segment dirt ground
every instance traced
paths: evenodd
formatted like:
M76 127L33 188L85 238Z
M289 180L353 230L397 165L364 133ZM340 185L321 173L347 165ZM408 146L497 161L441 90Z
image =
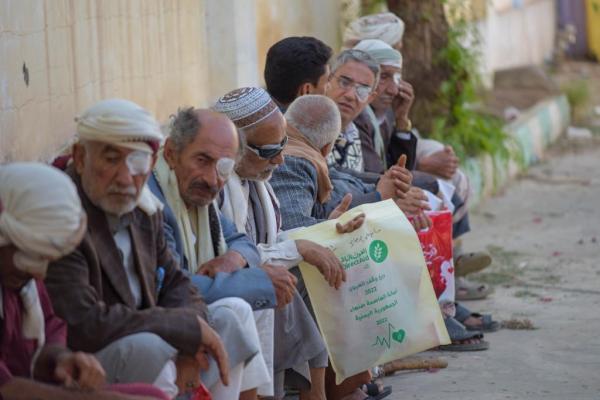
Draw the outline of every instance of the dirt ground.
M600 264L600 137L582 142L562 141L551 150L544 161L530 170L501 194L487 201L472 217L473 232L465 237L466 250L488 249L494 256L493 266L471 278L495 285L495 293L485 300L463 303L473 311L492 313L496 320L530 319L536 330L503 330L485 335L491 346L488 351L465 353L429 352L424 354L444 357L449 363L448 368L434 372L401 373L385 379L385 384L394 387L390 399L442 399L446 400L509 399L600 399Z

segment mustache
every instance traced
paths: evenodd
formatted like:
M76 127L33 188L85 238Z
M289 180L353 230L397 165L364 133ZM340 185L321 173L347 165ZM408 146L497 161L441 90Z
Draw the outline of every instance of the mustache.
M137 192L136 188L133 186L120 187L115 185L110 185L107 191L110 194L127 195L132 196L136 196Z
M189 187L190 191L195 189L210 193L211 196L215 196L219 193L219 189L215 186L210 185L205 182L195 181L197 182L192 182Z

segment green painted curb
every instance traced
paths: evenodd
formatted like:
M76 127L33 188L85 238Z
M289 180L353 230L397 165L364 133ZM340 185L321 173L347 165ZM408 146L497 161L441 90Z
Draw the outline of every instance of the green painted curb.
M505 126L505 131L516 139L518 146L517 151L523 161L522 166L513 161L502 160L497 157L494 159L488 155L467 159L461 167L469 179L471 185L470 208L477 207L481 201L495 193L520 172L541 159L546 148L560 137L570 123L570 108L566 96L562 95L542 101L525 112L516 120Z

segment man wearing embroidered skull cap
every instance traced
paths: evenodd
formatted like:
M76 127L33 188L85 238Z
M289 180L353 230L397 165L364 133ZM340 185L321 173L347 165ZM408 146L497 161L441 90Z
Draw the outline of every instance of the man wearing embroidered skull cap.
M265 90L257 87L244 87L225 94L213 105L212 109L228 116L234 123L244 143L241 155L224 187L219 202L222 212L235 223L238 230L246 233L258 247L262 262L272 275L280 273L297 265L304 260L316 266L332 287L339 288L345 279L345 274L339 261L332 251L311 241L287 239L285 232L281 232L281 215L279 211L279 203L268 181L274 171L283 161L282 152L287 144L286 122L277 105ZM300 388L300 399L325 399L324 380L327 357L325 347L315 322L299 294L294 290L292 303L275 311L274 352L275 398L284 397L283 385ZM339 229L346 231L350 230L350 226L357 227L359 221L354 220Z
M93 355L80 352L72 352L65 347L66 337L66 324L55 315L42 280L46 274L48 263L73 250L82 239L86 228L86 221L76 189L68 177L54 168L38 163L16 163L0 166L0 384L0 397L5 399L28 398L93 399L124 399L132 397L95 390L103 387L105 380L105 372ZM142 390L138 386L137 393L159 398L164 397L153 388Z
M162 137L158 124L151 114L133 102L119 99L99 101L77 119L78 142L73 147L73 161L66 171L75 183L89 222L89 228L82 242L73 252L52 264L46 281L57 314L66 320L69 327L68 344L75 349L94 352L106 370L108 382L142 381L155 384L172 397L186 388L193 388L199 384L199 373L187 382L175 381L176 375L185 372L183 365L208 369L202 379L216 395L225 390L229 379L228 357L220 337L228 344L235 344L237 352L231 363L233 372L247 365L259 352L258 338L249 335L240 315L227 307L207 307L168 249L164 235L160 203L145 186Z

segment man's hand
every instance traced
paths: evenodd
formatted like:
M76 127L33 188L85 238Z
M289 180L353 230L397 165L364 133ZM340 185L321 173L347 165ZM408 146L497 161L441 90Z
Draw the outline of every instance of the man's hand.
M388 169L380 178L377 184L376 189L380 194L383 200L399 198L404 198L406 193L409 191L412 181L412 175L409 170L405 168L407 156L403 154L399 158L396 164Z
M245 259L237 251L229 250L223 255L216 257L201 265L196 274L202 275L206 275L212 278L219 272L231 273L243 268L247 263Z
M405 81L401 81L398 86L399 91L396 97L392 103L392 108L394 111L396 123L396 128L399 130L408 130L409 125L410 125L408 116L415 97L413 88L411 84Z
M348 193L343 197L343 199L338 205L330 214L327 219L336 219L340 217L343 213L347 211L349 207L352 200L352 194Z
M222 383L226 386L229 384L229 373L228 356L220 337L206 321L197 315L197 319L200 326L201 334L201 344L195 356L196 359L201 367L208 367L207 355L211 355L216 361L219 371Z
M364 222L365 218L365 213L361 213L352 219L344 224L338 222L336 225L336 230L338 234L350 233L361 227Z
M192 392L201 385L200 374L202 370L208 370L209 364L206 356L201 362L196 357L192 357L179 354L175 361L177 375L175 383L179 391L178 395L181 395Z
M422 171L436 175L446 179L451 179L458 168L459 164L459 160L456 156L451 146L445 146L444 149L422 158L418 160L417 168Z
M411 222L416 231L418 232L421 230L431 228L433 225L433 223L429 216L422 212L421 213L411 216Z
M306 262L316 267L321 273L330 286L338 290L342 283L346 281L346 273L340 261L331 250L316 243L308 240L301 240L303 239L295 241L298 251Z
M406 214L415 215L420 213L425 210L430 210L428 203L428 199L422 189L416 187L412 187L407 193L405 199L397 199L396 203L401 210Z
M263 264L262 268L269 276L275 289L277 303L277 307L281 308L290 303L296 290L297 278L283 267L269 264Z
M65 351L56 357L56 366L54 372L54 377L58 383L68 388L81 388L87 390L96 390L105 384L105 371L97 360L93 355L81 352L75 352Z
M363 212L344 224L337 222L336 227L337 232L341 234L345 233L349 233L361 227L364 221L365 216ZM336 219L340 217L343 213L347 211L349 207L352 200L352 195L348 192L344 197L340 203L330 214L328 219Z

